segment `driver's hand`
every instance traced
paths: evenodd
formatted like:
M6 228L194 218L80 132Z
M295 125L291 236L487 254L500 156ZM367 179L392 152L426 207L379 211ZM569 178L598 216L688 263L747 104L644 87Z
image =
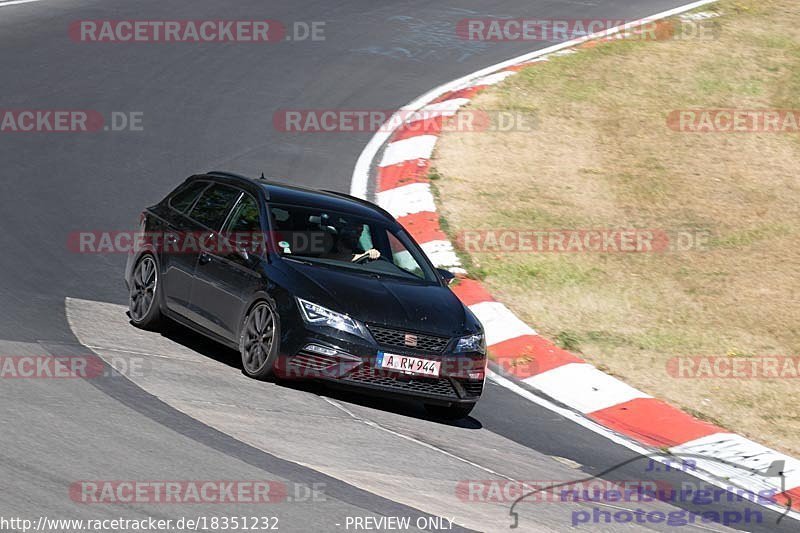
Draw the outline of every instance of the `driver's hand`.
M380 258L381 254L378 250L373 248L361 254L355 255L351 261L356 262L366 257L371 260L375 260Z

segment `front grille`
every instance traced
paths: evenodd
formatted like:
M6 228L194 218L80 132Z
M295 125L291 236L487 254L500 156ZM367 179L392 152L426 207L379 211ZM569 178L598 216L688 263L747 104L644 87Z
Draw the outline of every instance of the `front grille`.
M370 331L379 345L409 349L408 348L431 353L442 353L445 349L450 339L446 337L442 337L426 335L374 326L368 326ZM416 346L406 341L411 337L416 338Z
M386 371L377 371L370 367L363 365L344 377L344 380L373 385L377 385L399 390L449 397L459 397L449 379L441 378L398 378L386 373Z

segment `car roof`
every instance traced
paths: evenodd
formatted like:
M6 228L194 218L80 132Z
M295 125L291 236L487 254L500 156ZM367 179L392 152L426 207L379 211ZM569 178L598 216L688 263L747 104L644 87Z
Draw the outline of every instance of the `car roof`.
M396 220L387 212L376 205L361 199L342 193L326 190L319 190L286 183L266 178L251 178L234 173L219 171L213 171L202 175L191 176L196 179L212 179L219 182L231 184L248 185L250 189L257 187L266 192L267 200L272 203L302 206L311 206L324 210L336 211L379 220L393 224L397 224Z

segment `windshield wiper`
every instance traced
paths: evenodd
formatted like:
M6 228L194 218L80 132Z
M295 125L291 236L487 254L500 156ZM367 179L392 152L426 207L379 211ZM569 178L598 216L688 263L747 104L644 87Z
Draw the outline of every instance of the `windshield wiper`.
M283 259L291 261L310 266L314 266L318 265L318 263L314 263L310 261L302 259L297 259L299 258L283 255Z

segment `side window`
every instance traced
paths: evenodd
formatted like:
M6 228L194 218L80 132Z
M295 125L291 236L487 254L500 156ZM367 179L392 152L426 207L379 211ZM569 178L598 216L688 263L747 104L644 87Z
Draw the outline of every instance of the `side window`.
M400 240L392 234L387 232L389 244L392 254L392 262L401 269L420 278L425 279L425 275L419 264L414 258L410 252Z
M189 216L196 221L214 230L220 229L230 209L240 194L238 190L227 186L215 184L204 191L195 205L190 211Z
M241 201L236 207L231 217L227 226L226 231L232 233L247 232L245 233L257 232L261 230L260 221L259 208L255 199L250 194L245 194Z
M198 181L199 182L194 182L180 189L170 198L168 202L171 207L184 214L192 205L202 191L208 184L208 182Z
M359 245L362 251L367 251L374 248L372 236L369 225L364 224L363 229L359 238Z

